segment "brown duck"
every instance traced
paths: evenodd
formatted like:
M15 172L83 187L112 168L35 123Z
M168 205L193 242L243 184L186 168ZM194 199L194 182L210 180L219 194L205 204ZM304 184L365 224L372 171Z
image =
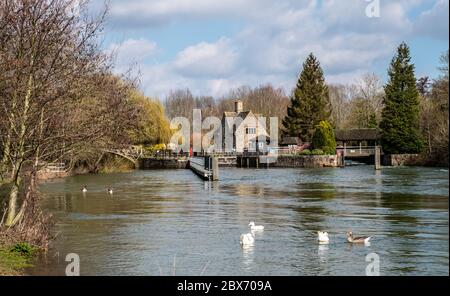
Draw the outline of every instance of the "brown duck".
M349 243L358 244L368 244L372 237L354 237L352 232L348 232L347 234L348 240Z

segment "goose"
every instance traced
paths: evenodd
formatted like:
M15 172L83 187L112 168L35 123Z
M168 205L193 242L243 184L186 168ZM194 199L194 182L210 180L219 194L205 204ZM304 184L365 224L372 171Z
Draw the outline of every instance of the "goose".
M354 237L352 232L348 232L347 234L348 238L348 242L350 243L357 244L368 244L372 237Z
M84 193L88 193L86 192L88 191L86 186L85 185L82 189L83 194Z
M264 231L264 226L257 226L256 227L255 222L251 222L249 225L250 228L251 226L251 231Z
M108 194L112 195L113 193L113 189L112 188L108 188L107 190Z
M319 243L329 243L330 240L329 237L328 233L326 232L319 231L318 234L318 239Z
M249 233L247 234L242 234L240 238L240 243L242 246L246 246L253 245L255 241L253 234Z

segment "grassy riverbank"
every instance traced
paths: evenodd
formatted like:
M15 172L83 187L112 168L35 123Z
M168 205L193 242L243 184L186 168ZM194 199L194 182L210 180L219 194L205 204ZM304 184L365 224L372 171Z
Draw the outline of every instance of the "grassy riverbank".
M16 276L23 275L23 270L28 267L31 267L34 259L38 252L38 250L26 243L21 243L13 242L6 233L6 228L4 229L0 226L0 276ZM3 205L8 192L10 187L9 184L0 184L0 205ZM0 220L3 216L3 213L0 209Z
M27 244L18 244L11 246L7 246L1 245L0 241L0 276L15 276L22 275L25 268L32 266L32 262L37 252L34 248L31 247Z

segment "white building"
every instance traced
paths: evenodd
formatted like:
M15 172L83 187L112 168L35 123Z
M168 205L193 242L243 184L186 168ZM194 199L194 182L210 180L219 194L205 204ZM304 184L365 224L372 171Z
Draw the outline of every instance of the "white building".
M265 121L260 114L255 114L251 111L244 111L242 100L235 103L235 108L234 112L224 112L222 120L222 127L223 151L230 152L242 153L245 151L253 152L260 151L264 151L269 143L270 138L266 130Z

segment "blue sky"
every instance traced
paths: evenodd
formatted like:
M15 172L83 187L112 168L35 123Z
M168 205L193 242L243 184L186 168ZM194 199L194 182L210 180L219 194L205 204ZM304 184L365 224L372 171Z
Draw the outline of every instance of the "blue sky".
M223 0L110 0L110 10L103 44L105 51L116 51L115 71L120 74L132 67L141 74L141 88L147 95L163 99L172 89L189 88L196 95L211 95L215 97L226 95L230 89L244 85L255 86L270 83L276 87L283 87L287 94L293 88L305 57L312 52L320 59L329 83L352 83L368 72L374 72L385 82L387 68L396 48L401 41L405 41L410 45L417 76L427 75L436 78L439 56L448 49L449 19L449 0ZM366 7L374 1L380 1L380 18L369 18L366 14ZM100 6L104 0L94 0L94 6Z

